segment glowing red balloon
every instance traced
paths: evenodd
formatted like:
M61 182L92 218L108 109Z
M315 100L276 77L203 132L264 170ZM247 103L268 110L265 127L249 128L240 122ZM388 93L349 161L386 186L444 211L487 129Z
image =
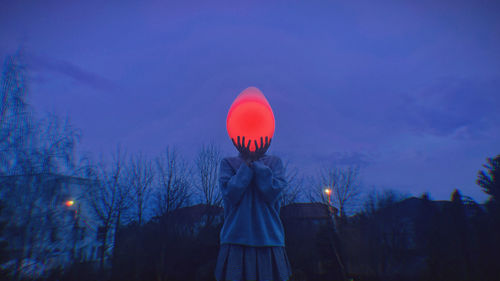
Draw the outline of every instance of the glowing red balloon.
M272 138L275 130L275 121L272 109L267 100L259 89L253 87L249 87L240 93L231 106L228 113L226 126L230 138L234 139L237 143L237 136L245 137L245 142L251 141L250 151L255 151L254 139L260 144L260 138L263 137L265 143L265 137Z

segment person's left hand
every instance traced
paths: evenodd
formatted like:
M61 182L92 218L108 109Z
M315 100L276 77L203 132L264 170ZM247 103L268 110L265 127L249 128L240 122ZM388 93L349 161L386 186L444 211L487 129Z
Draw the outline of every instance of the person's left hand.
M254 152L251 152L251 155L252 161L258 160L259 159L265 154L269 147L271 142L272 138L268 138L266 135L265 140L265 144L263 138L264 137L260 137L260 147L258 144L257 140L254 140L255 148L256 148Z

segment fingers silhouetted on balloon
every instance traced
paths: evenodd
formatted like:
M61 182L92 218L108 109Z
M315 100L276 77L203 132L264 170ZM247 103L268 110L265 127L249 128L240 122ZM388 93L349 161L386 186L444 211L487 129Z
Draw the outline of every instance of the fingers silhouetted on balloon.
M255 150L251 152L250 148L252 141L251 139L246 140L245 136L237 136L237 140L231 138L233 144L237 149L240 153L240 156L245 159L246 163L249 164L254 161L259 159L264 156L270 145L272 138L267 137L260 137L260 146L258 140L252 140L255 146Z
M237 149L240 153L240 156L249 164L252 158L252 153L250 150L251 139L250 141L249 139L246 145L245 144L245 137L237 136L237 140L236 142L233 138L232 141L233 143Z
M258 144L257 140L254 140L255 148L255 150L252 155L254 160L257 160L263 156L269 148L271 139L266 136L265 139L265 143L263 137L260 138L260 147Z

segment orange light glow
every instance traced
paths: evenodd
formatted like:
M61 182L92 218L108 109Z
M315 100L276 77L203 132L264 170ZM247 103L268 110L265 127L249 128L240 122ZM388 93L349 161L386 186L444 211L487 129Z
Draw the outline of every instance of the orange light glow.
M65 202L65 205L68 207L70 207L74 205L74 201L73 200L69 200Z
M328 188L323 191L328 195L330 195L331 191L331 189L328 189Z
M264 137L272 138L275 130L275 121L272 109L267 100L260 90L254 87L249 87L240 93L231 106L228 113L226 126L230 138L234 139L236 142L238 136L245 136L245 141L252 140L250 147L251 152L255 150L254 140L257 140L260 145L260 137L266 138Z

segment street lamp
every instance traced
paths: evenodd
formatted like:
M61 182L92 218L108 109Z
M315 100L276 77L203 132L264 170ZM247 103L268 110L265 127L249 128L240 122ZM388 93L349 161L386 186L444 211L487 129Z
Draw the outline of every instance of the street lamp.
M74 210L74 217L76 221L77 219L77 225L80 220L84 222L86 226L90 229L92 229L85 219L81 215L80 213L81 209L81 204L73 200L68 200L64 202L64 205L72 210Z
M70 200L65 201L64 204L69 209L71 210L75 203L75 201L70 199ZM77 211L75 208L74 212L75 210L75 214L74 215L76 220L77 212Z
M332 189L327 187L323 191L328 197L328 208L330 213L330 217L332 221L333 232L336 237L337 234L335 226L335 221L334 216L336 216L336 212L334 213L333 207L331 204L331 197ZM338 262L341 268L342 275L344 276L344 280L347 280L347 276L345 268L339 253L337 249L336 243L333 241L332 237L330 237L331 243L335 253ZM336 240L338 241L339 238L337 236Z
M334 210L332 205L331 200L332 189L327 187L323 191L326 195L327 197L328 195L328 208L331 214L334 214Z
M64 202L64 204L66 207L71 208L75 205L75 201L73 200L68 200ZM78 205L78 209L77 208L73 208L74 210L74 216L76 220L78 213L78 211L79 207L80 209L79 203Z
M74 200L70 199L66 201L65 200L64 204L72 213L74 210L74 220L72 230L72 241L71 256L74 260L76 256L76 252L78 241L84 237L80 238L81 232L79 223L80 215L79 211L80 207L80 206L79 202L75 202ZM75 205L75 203L78 203L78 204Z
M324 192L328 197L328 203L330 207L331 205L331 194L332 190L330 188L326 188L325 187Z

